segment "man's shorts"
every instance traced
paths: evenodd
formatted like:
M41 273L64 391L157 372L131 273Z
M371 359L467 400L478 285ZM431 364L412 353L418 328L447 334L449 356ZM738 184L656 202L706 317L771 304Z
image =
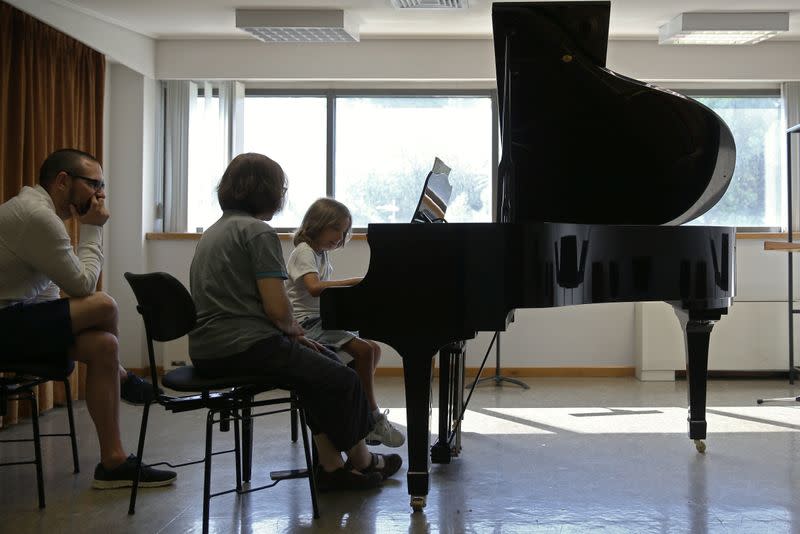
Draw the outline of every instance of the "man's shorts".
M343 345L358 337L357 332L352 332L340 330L326 330L322 328L321 319L320 317L305 318L299 325L305 330L305 337L313 340L334 350L342 361L343 363L348 364L353 358L341 349Z
M75 339L72 328L68 298L39 303L18 303L0 309L0 361L11 363L30 363L68 366L70 361L68 355L69 349L74 345Z

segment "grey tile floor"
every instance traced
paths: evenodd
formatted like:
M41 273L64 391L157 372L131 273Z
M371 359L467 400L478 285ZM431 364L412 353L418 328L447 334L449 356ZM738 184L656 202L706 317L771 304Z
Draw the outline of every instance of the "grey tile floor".
M631 378L587 379L527 379L531 388L479 386L464 424L463 454L448 465L432 466L430 495L424 513L410 512L403 467L396 480L387 481L380 490L364 494L323 494L320 499L321 519L313 520L306 481L284 481L274 488L241 497L227 495L211 500L212 531L220 533L302 532L415 533L527 533L626 532L647 533L800 533L800 402L757 406L755 398L797 396L800 389L780 380L716 380L709 382L708 453L700 456L686 436L686 383L643 383ZM173 533L200 532L202 467L184 467L175 486L141 491L135 516L127 516L127 490L97 491L89 487L98 452L92 426L83 402L76 404L82 467L81 474L72 475L68 441L53 437L43 441L47 509L38 510L33 466L0 467L0 532L19 533L99 532ZM203 447L203 413L168 414L159 408L153 410L145 460L199 457ZM257 421L254 482L268 481L269 471L303 464L302 446L288 441L288 415L276 415ZM405 416L401 378L379 378L381 405L391 409L390 418L402 426ZM141 408L123 406L124 440L132 450L136 442ZM218 460L213 480L216 492L233 483L232 457ZM43 432L65 428L65 410L55 409L42 417ZM5 461L26 456L29 444L1 444L0 455ZM11 438L30 434L29 422L0 432L0 437ZM222 446L232 438L226 435L216 442Z

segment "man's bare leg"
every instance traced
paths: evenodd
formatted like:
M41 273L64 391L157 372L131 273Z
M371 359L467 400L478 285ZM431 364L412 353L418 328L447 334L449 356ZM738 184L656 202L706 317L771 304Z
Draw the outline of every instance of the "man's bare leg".
M73 332L79 332L89 329L99 330L110 333L118 338L118 309L115 300L107 294L102 292L97 292L86 297L70 299L70 310ZM127 370L120 364L118 368L119 381L124 382L127 378Z
M87 365L86 401L87 407L96 429L100 447L101 461L105 467L112 468L124 462L127 456L121 442L119 423L120 386L118 378L118 343L116 337L107 332L88 330L77 334L75 344L70 351L70 357Z
M101 454L101 461L105 467L112 468L124 462L127 456L121 443L119 426L120 368L118 355L117 322L118 313L115 301L107 294L98 292L87 297L70 299L70 314L76 341L70 352L70 358L87 364L87 407L97 430Z

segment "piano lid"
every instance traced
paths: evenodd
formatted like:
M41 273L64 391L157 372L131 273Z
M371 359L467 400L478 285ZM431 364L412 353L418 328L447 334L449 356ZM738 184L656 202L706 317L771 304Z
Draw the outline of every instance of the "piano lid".
M509 222L563 222L609 224L680 224L696 218L715 205L728 187L735 164L735 145L728 127L713 111L689 97L611 72L605 66L610 2L494 3L493 26L501 127L502 153L498 176L498 220Z

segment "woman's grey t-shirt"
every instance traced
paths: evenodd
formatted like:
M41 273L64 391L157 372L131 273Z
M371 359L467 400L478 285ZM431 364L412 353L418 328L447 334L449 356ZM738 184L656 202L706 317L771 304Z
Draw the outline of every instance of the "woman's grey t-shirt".
M285 280L287 275L280 242L276 231L266 223L244 212L226 210L220 219L204 232L196 248L190 271L190 287L197 311L197 327L189 334L189 351L192 359L211 359L234 355L246 350L258 341L282 333L265 315L256 280L269 277Z

